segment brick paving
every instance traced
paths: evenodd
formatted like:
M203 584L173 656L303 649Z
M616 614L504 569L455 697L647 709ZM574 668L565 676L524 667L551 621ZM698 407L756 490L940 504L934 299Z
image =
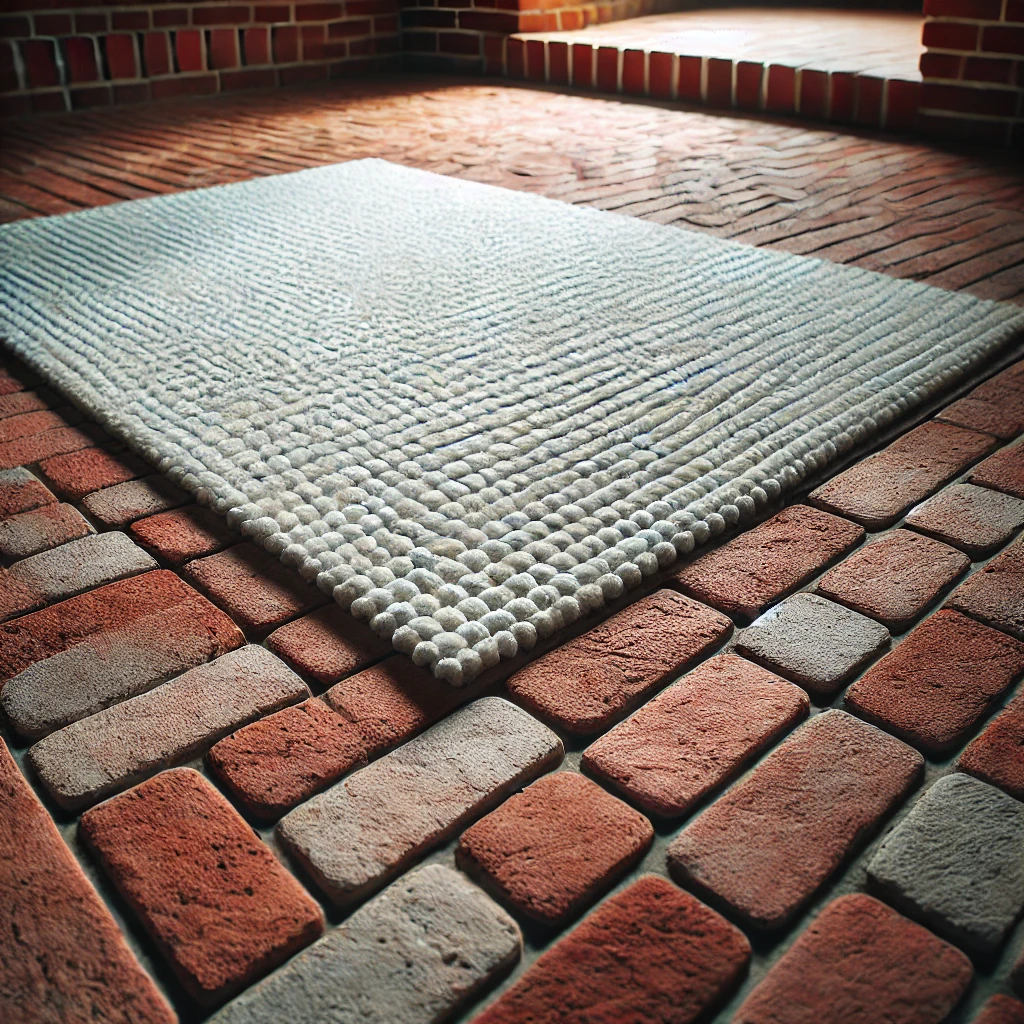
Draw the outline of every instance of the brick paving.
M97 534L71 540L37 529L31 556L12 548L3 571L37 583L33 607L0 623L0 701L5 709L0 756L0 888L17 946L0 958L0 1015L28 1021L65 1019L89 998L88 1015L154 1021L222 1024L305 1019L317 1002L384 1023L560 1021L565 1006L615 1019L804 1024L861 1019L923 1024L1017 1021L1023 988L1019 835L1024 790L1019 683L1024 666L1024 580L1017 520L983 543L971 530L940 535L910 509L975 494L1020 499L1020 362L784 511L768 505L760 527L718 540L598 623L586 620L463 691L433 680L315 592L193 504L103 521L89 497L142 480L149 472L92 424L58 425L62 403L16 366L0 369L0 421L17 419L0 440L0 538L25 534L19 515L81 516ZM896 217L888 246L929 238L934 282L1021 296L1020 257L985 217L1020 225L1020 172L899 142L491 86L419 90L404 82L15 124L0 193L28 174L25 154L112 183L132 161L137 179L166 191L371 153L604 206L636 190L656 193L617 208L798 249L826 218L869 201ZM782 167L800 196L759 207L794 233L751 235L749 197L729 205L730 186L759 189ZM966 203L987 228L965 233L951 257L946 227L912 233ZM795 603L818 610L764 643L757 633ZM82 541L111 545L112 557L76 573ZM812 251L870 266L832 237ZM594 123L567 129L563 115L591 110ZM540 902L565 910L537 926ZM668 203L665 180L688 172ZM267 922L274 899L293 908ZM848 161L864 161L855 186Z

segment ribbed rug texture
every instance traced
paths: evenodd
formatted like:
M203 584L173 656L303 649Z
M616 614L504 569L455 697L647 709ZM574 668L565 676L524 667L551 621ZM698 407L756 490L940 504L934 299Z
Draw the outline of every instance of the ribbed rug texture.
M0 328L9 348L144 458L439 676L457 685L586 614L767 505L934 394L976 372L1024 323L1024 310L905 281L371 160L367 160L8 225L0 231Z

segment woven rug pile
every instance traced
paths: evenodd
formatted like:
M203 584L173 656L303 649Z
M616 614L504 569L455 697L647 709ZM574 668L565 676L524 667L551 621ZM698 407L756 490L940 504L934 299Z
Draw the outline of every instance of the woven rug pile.
M977 371L1024 323L1023 310L888 277L369 160L9 225L0 230L0 330L12 351L130 447L441 678L457 685L606 603L730 526L750 520L768 504L935 393Z

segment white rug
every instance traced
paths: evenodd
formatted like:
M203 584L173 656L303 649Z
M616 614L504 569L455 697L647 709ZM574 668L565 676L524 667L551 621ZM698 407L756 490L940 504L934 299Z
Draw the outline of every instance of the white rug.
M368 160L10 225L0 230L0 328L13 350L87 412L169 476L441 677L457 684L586 613L758 510L934 393L976 369L1024 323L1024 311L866 272L734 244L695 233Z

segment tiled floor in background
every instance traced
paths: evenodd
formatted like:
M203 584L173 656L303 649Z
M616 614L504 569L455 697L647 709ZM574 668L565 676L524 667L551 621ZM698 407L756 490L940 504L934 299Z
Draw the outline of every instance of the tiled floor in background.
M1024 666L1021 528L1024 524L1024 364L1020 363L763 524L653 579L603 623L587 621L467 693L435 683L274 561L245 544L12 366L0 374L0 549L6 568L0 658L5 714L4 739L138 957L187 1022L219 1003L315 937L319 916L293 877L324 907L331 936L353 906L374 907L347 926L352 943L393 943L353 976L353 957L327 960L302 983L392 996L386 1020L402 1020L409 907L430 906L432 934L448 935L436 954L414 946L436 1008L469 981L484 988L477 1005L455 1013L463 1021L504 992L486 1021L550 1020L579 998L604 1007L608 1020L632 1019L620 999L672 1020L716 1004L720 1021L807 1021L886 1020L940 1024L972 977L976 979L948 1020L974 1023L990 994L1005 997L984 1024L1024 1021L1008 978L1024 937L1012 924L1024 903L1017 855L1024 804L1023 717L1013 697ZM4 156L8 216L65 209L370 154L567 198L1011 298L1024 294L1022 176L1009 165L887 140L490 86L415 88L405 82L318 94L304 91L18 124ZM135 994L137 1019L160 1019L159 998L119 955L99 909L77 890L93 941L69 948L39 925L70 911L48 899L75 887L67 864L24 887L17 880L56 856L45 840L45 819L9 773L6 823L0 830L0 883L20 895L4 902L21 945L12 959L40 985L16 1011L32 1020L47 980L114 1018L121 996ZM367 904L373 892L419 859L467 874L503 900L527 938L524 958L500 981L513 954L507 922L448 876L429 872ZM368 761L350 795L301 801ZM184 763L202 774L167 773L94 811L85 810L163 768ZM276 861L239 825L229 806L246 812ZM486 701L467 716L454 705L488 695L513 701L515 710ZM206 816L208 833L174 821L180 807ZM500 735L516 737L509 758L488 760ZM385 986L372 972L381 964L399 965ZM83 988L75 966L84 961L97 984ZM726 917L713 915L682 893L697 893ZM273 822L302 805L279 834ZM539 776L524 796L501 799ZM565 854L584 843L589 860Z

